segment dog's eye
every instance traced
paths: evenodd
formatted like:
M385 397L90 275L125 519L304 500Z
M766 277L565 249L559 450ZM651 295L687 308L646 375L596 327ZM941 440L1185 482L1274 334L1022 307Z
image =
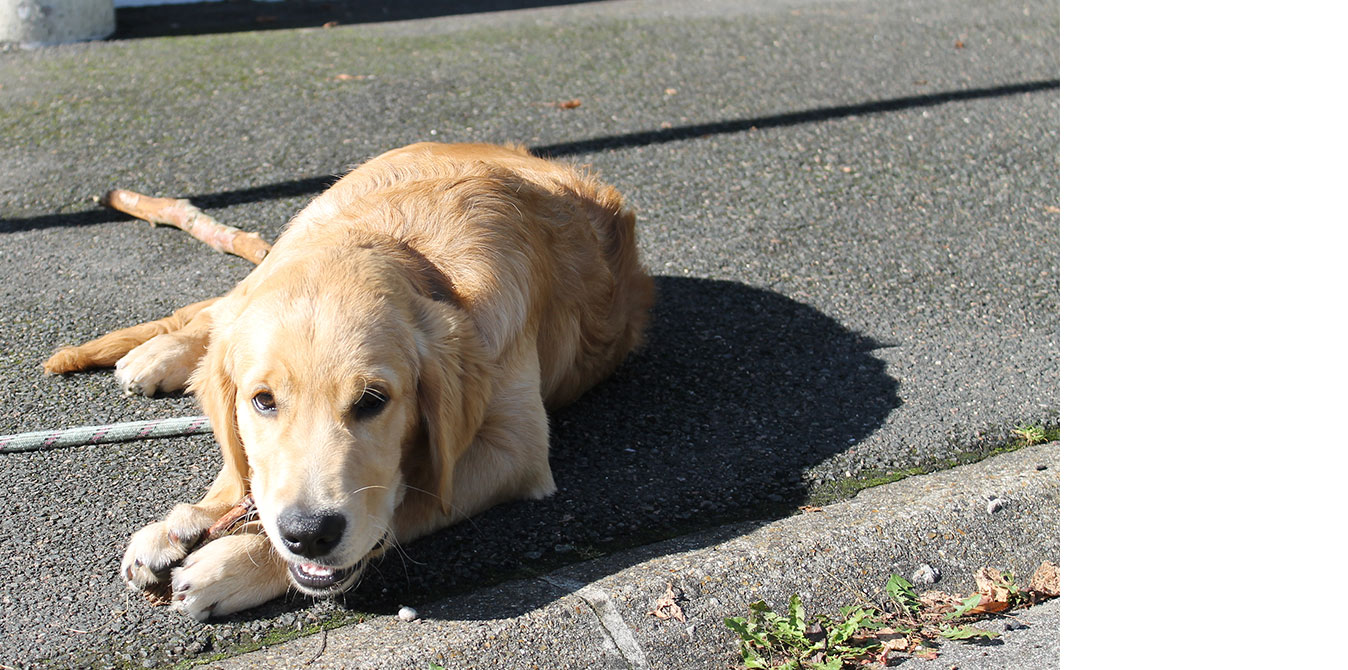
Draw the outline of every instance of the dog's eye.
M252 399L252 405L257 412L264 415L271 415L275 413L277 408L273 395L270 392L264 391L254 395Z
M388 400L387 396L375 389L366 389L361 396L352 407L352 412L357 419L364 419L369 418L379 413L384 407Z

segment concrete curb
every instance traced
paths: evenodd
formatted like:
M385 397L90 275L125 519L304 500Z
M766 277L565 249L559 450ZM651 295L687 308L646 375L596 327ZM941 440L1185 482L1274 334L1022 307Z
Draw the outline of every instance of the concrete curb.
M14 43L26 48L30 48L106 38L116 30L114 0L0 0L0 44Z
M1004 567L1028 576L1041 560L1059 560L1059 449L1057 443L1022 449L974 464L866 490L851 500L763 525L741 524L684 537L575 565L538 578L507 583L418 607L420 618L412 623L385 616L226 660L210 668L428 668L432 662L450 668L724 668L734 661L735 646L722 618L746 614L748 603L761 599L779 608L792 593L801 593L808 612L827 612L858 601L862 591L876 595L890 573L910 575L924 563L943 575L933 588L953 592L972 590L972 571L984 566ZM1057 603L1036 607L1017 618L1031 627L1006 632L996 645L973 647L951 643L942 664L959 657L961 667L1058 667ZM662 620L648 614L670 584L688 621Z

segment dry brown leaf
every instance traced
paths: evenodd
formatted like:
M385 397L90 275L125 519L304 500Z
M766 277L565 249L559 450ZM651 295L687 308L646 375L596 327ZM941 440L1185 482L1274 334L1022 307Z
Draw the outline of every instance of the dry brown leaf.
M572 109L580 107L582 104L578 98L570 100L551 103L554 106L560 109Z
M816 506L806 505L798 507L800 511L808 513L813 512L822 512L824 508Z
M1029 589L1038 595L1051 598L1060 596L1060 581L1058 564L1045 560L1037 568L1030 581Z
M924 593L919 597L919 601L926 610L933 614L942 614L952 611L963 602L962 600L951 594L940 591L929 591Z
M686 618L678 604L676 602L672 582L668 582L665 593L656 601L653 609L647 613L660 619L664 620L672 618L682 622L686 622Z
M992 600L998 601L1009 602L1010 598L1010 582L1005 573L997 568L984 567L974 574L978 592Z
M995 600L986 595L982 595L980 602L968 611L967 614L975 614L992 613L1004 611L1008 609L1010 605L1008 601L1004 600Z
M1004 572L995 568L985 567L976 572L974 576L977 587L977 592L981 597L979 604L969 610L969 614L978 614L1004 611L1009 608L1011 599L1010 580Z
M875 631L859 631L850 638L851 642L865 645L874 644L870 653L878 659L883 659L889 651L907 651L911 649L920 648L919 644L913 636L918 633L911 631L901 631L886 627Z
M891 628L884 628L877 631L875 637L880 643L877 658L884 659L887 654L892 651L906 651L911 647L911 642L907 633L897 631Z

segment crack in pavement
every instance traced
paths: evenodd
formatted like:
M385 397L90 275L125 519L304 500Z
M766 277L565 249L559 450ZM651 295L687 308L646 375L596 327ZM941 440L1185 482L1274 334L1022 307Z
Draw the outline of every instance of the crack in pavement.
M538 579L569 594L573 593L585 601L596 616L601 626L606 631L606 643L612 644L612 650L619 655L629 668L644 670L650 667L644 654L632 631L626 624L608 596L602 589L564 578L552 576L543 576Z

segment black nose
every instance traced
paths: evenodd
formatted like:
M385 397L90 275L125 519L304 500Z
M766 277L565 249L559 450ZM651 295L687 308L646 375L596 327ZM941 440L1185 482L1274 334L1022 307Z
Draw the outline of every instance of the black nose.
M296 554L309 558L317 558L328 554L340 543L346 524L346 518L337 512L306 513L293 508L284 511L277 517L277 527L282 541L285 547Z

